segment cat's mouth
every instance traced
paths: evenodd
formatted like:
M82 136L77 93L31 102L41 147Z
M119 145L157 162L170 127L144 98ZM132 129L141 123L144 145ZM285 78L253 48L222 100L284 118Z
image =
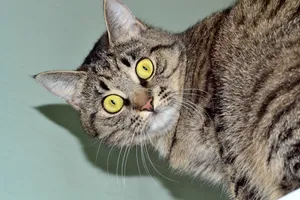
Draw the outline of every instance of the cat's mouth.
M165 130L169 130L172 126L176 118L175 117L176 112L177 112L176 108L170 106L166 106L166 107L155 109L155 111L150 113L149 118L148 116L148 121L150 129L149 131L151 132L155 132L159 131L160 132Z

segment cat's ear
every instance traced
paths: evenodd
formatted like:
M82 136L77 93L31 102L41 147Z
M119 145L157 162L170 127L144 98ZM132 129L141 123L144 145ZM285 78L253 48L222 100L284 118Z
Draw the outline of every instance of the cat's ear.
M83 83L86 78L86 72L78 71L48 71L50 72L45 72L35 75L34 78L42 85L52 93L57 96L63 99L64 99L76 109L79 110L79 94L82 89L82 87Z
M110 43L113 44L117 42L123 42L131 39L139 35L142 31L146 29L146 26L136 18L125 4L118 0L104 0L104 14Z

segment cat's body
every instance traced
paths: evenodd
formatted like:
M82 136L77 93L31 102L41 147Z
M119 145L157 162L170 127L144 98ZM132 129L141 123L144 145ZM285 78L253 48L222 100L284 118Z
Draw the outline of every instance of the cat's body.
M232 9L214 14L182 34L187 52L187 72L185 88L201 89L203 98L199 100L199 95L192 96L188 94L186 97L205 111L203 115L204 120L182 118L183 129L177 131L177 139L173 148L170 160L173 165L187 164L182 162L188 153L190 158L188 167L183 165L178 167L197 173L203 173L213 180L220 179L230 182L232 192L237 199L277 199L284 194L300 187L300 99L300 6L300 1L241 1ZM185 149L189 149L186 154L182 153Z
M57 95L65 99L79 111L84 128L93 136L113 145L149 144L154 146L163 157L169 161L172 167L196 176L202 176L214 182L218 182L228 186L232 198L242 200L266 199L275 200L300 186L300 10L300 0L241 0L231 8L212 15L180 34L171 34L145 25L135 19L123 4L114 0L107 0L105 6L108 33L103 35L77 72L49 72L38 75L36 79ZM113 114L105 112L105 97L115 93L125 99L119 112ZM146 80L137 79L139 61L146 57L151 59L155 74ZM119 12L111 12L115 7L122 8ZM147 100L140 100L143 95ZM62 92L61 88L65 88L66 92ZM147 110L139 109L139 105Z

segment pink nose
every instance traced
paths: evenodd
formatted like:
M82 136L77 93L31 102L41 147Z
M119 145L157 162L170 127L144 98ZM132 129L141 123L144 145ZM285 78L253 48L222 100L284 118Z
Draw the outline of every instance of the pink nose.
M146 103L146 104L142 106L140 110L143 111L153 111L153 107L152 103L153 99L151 97Z

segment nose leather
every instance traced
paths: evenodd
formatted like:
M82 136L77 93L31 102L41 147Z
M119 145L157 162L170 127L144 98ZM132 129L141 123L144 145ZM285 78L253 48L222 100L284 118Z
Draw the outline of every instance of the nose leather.
M143 111L153 111L153 108L152 103L153 99L151 98L146 102L147 103L143 105L140 110Z
M153 111L153 97L149 96L149 92L146 90L140 90L136 92L135 93L133 99L133 103L139 111Z

